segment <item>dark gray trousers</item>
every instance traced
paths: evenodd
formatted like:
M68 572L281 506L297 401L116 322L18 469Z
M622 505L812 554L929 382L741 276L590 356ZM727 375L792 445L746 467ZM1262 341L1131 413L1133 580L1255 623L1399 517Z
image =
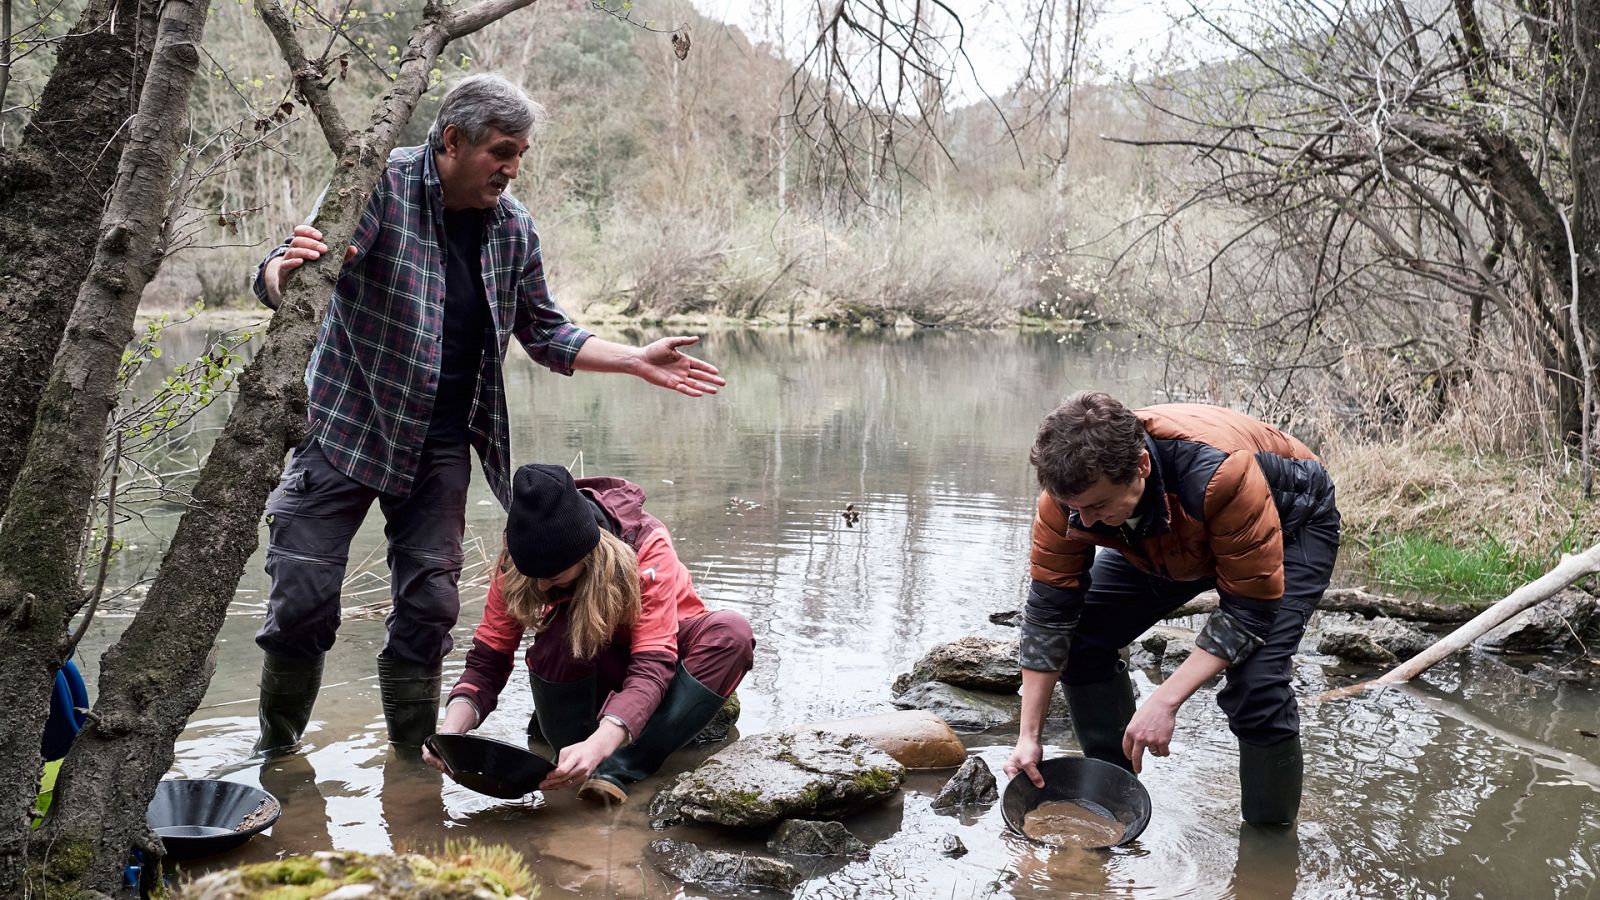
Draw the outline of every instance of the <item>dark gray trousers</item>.
M1298 710L1291 683L1292 661L1308 620L1328 586L1339 547L1340 523L1336 512L1284 537L1285 594L1263 646L1243 661L1225 670L1225 684L1216 701L1227 717L1232 731L1242 743L1269 746L1299 734ZM1089 684L1113 678L1119 668L1119 651L1171 612L1198 594L1215 587L1215 580L1173 581L1140 571L1115 550L1100 550L1091 568L1091 584L1073 637L1063 678L1066 684Z
M385 518L393 605L386 622L385 654L422 665L434 665L454 646L450 633L459 615L458 583L462 565L467 490L470 479L470 451L467 445L424 446L411 492L404 497L382 494L355 481L333 467L313 440L297 450L266 505L269 539L266 566L271 582L265 621L255 638L258 646L272 654L306 659L332 648L341 616L340 597L351 541L376 498Z

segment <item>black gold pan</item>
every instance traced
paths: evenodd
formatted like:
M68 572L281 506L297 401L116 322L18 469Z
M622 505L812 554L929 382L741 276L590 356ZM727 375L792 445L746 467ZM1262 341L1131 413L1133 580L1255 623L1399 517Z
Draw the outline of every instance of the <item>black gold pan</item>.
M1149 823L1153 807L1148 792L1135 776L1124 768L1101 760L1079 757L1060 757L1040 762L1037 769L1046 782L1043 788L1037 787L1021 772L1007 784L1002 799L1002 816L1009 830L1024 837L1023 820L1027 813L1047 801L1071 801L1097 813L1102 813L1121 822L1125 827L1119 839L1109 846L1124 846L1138 837Z
M556 767L553 762L520 746L494 739L471 734L435 734L425 740L425 746L444 762L452 779L473 791L502 799L518 799L538 789L538 785Z

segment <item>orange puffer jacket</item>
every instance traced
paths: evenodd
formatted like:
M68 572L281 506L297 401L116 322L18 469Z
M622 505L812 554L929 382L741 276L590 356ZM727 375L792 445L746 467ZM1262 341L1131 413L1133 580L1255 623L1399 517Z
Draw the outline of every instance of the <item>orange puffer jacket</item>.
M1195 404L1169 404L1138 409L1153 467L1135 515L1141 517L1137 533L1101 524L1089 528L1047 493L1040 493L1033 531L1031 574L1034 579L1059 588L1076 588L1093 559L1096 545L1116 549L1138 568L1164 578L1186 582L1215 576L1219 591L1258 600L1278 600L1283 594L1282 534L1295 532L1309 520L1333 507L1333 484L1316 456L1300 441L1258 420L1225 408Z
M1317 457L1300 441L1249 416L1225 408L1195 404L1169 404L1135 410L1146 432L1152 470L1135 513L1137 529L1099 524L1089 527L1046 492L1040 495L1032 531L1031 570L1033 585L1026 612L1037 624L1053 630L1075 620L1097 547L1114 548L1137 568L1163 578L1184 582L1215 578L1223 609L1250 633L1260 635L1284 593L1283 535L1292 535L1309 522L1335 513L1333 482Z

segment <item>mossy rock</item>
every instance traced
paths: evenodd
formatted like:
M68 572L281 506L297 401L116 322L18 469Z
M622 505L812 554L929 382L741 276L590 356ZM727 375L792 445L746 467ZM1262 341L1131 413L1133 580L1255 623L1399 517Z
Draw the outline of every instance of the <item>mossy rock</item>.
M539 891L520 854L506 847L473 841L448 843L435 855L378 856L351 852L324 852L248 865L207 875L179 888L176 897L200 900L318 900L322 898L360 897L375 900L478 900L485 898L535 898Z
M897 792L906 775L904 766L857 735L841 735L812 729L746 737L713 756L674 785L668 800L686 819L742 827L760 827L783 819L847 815L880 801Z

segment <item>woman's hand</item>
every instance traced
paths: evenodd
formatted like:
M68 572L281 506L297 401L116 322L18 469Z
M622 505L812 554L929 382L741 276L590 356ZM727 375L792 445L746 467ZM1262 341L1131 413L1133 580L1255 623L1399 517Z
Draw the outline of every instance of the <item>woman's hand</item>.
M1037 737L1024 734L1019 737L1015 748L1004 766L1003 771L1010 778L1015 778L1019 772L1024 773L1036 787L1043 788L1045 783L1037 767L1042 758L1042 748Z
M588 780L596 769L622 745L626 738L626 732L609 719L603 719L592 735L582 742L562 748L559 754L556 768L540 783L540 791L550 791L579 786Z
M437 730L441 734L465 733L478 725L476 708L465 699L447 704L445 718ZM444 762L430 751L424 743L422 751L423 761L432 767L447 775L451 774Z

